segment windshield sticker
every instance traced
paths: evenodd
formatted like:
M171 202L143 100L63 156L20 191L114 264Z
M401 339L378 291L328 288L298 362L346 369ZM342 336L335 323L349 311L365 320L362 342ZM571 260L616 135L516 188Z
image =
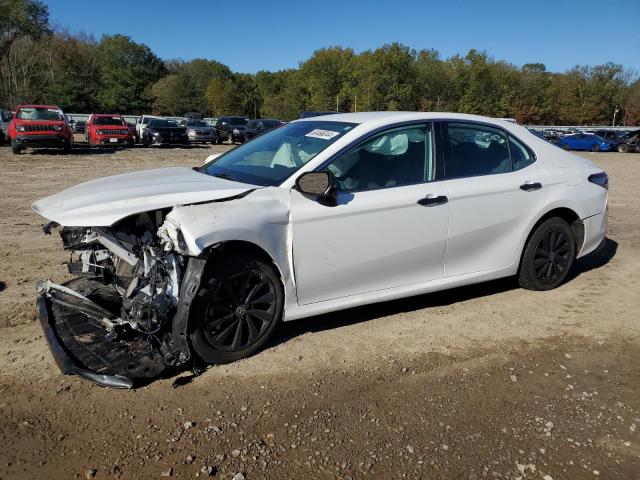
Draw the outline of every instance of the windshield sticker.
M324 139L328 140L340 134L338 132L320 129L315 129L305 135L307 137L315 138Z

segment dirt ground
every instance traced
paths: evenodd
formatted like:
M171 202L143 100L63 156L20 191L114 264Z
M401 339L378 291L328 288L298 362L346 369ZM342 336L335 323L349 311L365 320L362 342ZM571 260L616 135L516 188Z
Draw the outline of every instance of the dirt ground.
M36 321L34 282L41 277L64 280L66 256L56 235L45 237L40 230L43 220L29 210L32 201L81 181L108 174L157 167L200 164L209 153L228 146L98 152L79 149L69 156L46 151L14 157L6 147L0 148L0 474L0 479L67 478L230 478L353 479L367 478L484 479L640 479L640 198L640 154L583 154L605 168L611 177L609 242L599 254L579 261L570 280L558 290L537 293L518 289L510 279L340 312L285 324L266 350L245 361L211 368L189 382L188 371L177 378L162 379L135 391L108 390L58 373Z

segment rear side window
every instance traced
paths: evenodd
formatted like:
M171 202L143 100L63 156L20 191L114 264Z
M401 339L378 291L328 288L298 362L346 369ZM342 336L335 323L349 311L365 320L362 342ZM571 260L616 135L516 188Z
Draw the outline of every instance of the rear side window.
M466 123L446 123L443 131L444 137L443 151L445 167L445 178L456 178L505 173L511 171L511 163L508 144L506 135L502 130L483 125Z
M518 170L524 168L529 165L533 163L534 159L532 152L524 145L519 141L509 134L509 145L513 170Z

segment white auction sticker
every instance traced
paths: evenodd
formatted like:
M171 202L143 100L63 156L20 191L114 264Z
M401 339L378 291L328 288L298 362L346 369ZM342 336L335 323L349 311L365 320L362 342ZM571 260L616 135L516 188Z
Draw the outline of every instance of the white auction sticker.
M310 132L305 135L305 136L314 138L327 139L327 140L339 135L339 132L332 131L320 129L315 129Z

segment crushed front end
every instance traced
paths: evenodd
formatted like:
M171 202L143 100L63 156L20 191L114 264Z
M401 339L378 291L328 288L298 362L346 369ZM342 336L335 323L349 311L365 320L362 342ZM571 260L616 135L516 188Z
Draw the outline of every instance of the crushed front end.
M61 227L60 232L65 250L72 252L68 267L73 279L60 285L45 280L38 284L38 308L45 335L58 365L64 373L76 374L101 385L119 388L131 388L187 363L190 357L186 334L189 306L197 290L205 261L180 254L180 232L164 225L167 209L126 218L109 227ZM58 225L50 224L45 227L45 234Z

